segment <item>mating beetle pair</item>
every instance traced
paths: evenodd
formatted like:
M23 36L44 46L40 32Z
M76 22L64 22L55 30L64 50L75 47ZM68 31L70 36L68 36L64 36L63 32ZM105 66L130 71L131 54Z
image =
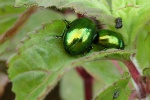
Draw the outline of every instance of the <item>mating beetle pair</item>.
M84 54L85 52L89 52L92 48L92 43L96 44L97 45L102 46L106 48L111 48L124 49L125 45L121 34L114 32L110 30L102 29L104 30L98 30L97 32L96 26L94 22L87 18L80 18L73 21L74 22L68 23L68 24L63 34L63 42L64 48L67 53L71 55L75 55Z

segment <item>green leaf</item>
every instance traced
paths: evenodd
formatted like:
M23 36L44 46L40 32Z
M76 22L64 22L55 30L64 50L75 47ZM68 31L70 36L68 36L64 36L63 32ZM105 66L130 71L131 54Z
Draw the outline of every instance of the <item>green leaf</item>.
M149 39L149 35L147 34L150 34L146 32L148 31L143 31L145 30L141 31L143 33L139 34L139 35L137 39L137 47L138 51L137 52L136 57L138 61L138 63L140 66L140 68L144 68L149 67L150 62L149 64L150 61L149 56L150 55L149 52L150 49L149 44L150 43L148 37Z
M29 32L33 31L38 27L39 27L44 23L50 22L51 20L62 19L64 18L60 13L52 11L53 10L45 9L39 9L37 12L32 15L24 25L19 31L17 35L13 37L13 40L12 38L11 43L9 40L4 43L0 45L0 60L6 61L10 56L16 52L16 49L19 44L21 39ZM17 9L16 7L15 9ZM44 16L41 16L42 15Z
M124 36L124 39L127 46L126 47L126 48L131 49L133 49L135 44L138 42L136 41L138 34L141 34L146 23L148 23L150 16L150 12L149 14L150 10L150 2L148 0L144 1L138 0L131 0L133 1L129 0L127 1L121 0L116 0L112 2L113 10L113 15L116 17L120 17L122 18L122 22L123 26L121 29L117 30L118 31ZM116 30L115 27L109 27L113 30Z
M138 15L137 17L136 15L136 18L134 22L133 27L131 34L132 34L131 37L132 41L130 42L132 43L136 40L136 36L139 34L143 34L138 32L143 31L143 29L146 23L147 24L149 22L150 18L150 12L149 14L150 10L150 5L149 7L150 3L150 2L146 4L142 6L138 12L137 11Z
M12 0L1 0L0 3L0 20L1 18L0 23L0 36L2 34L12 26L16 21L19 17L19 16L24 10L24 8L15 8L13 7L14 3L14 1Z
M83 64L84 67L87 71L88 72L96 79L100 81L103 81L103 83L107 84L107 85L112 83L119 79L121 75L120 74L118 70L118 68L117 70L115 65L112 65L114 64L110 61L105 60L107 61L103 60L105 61L103 61L101 60L99 61L95 61Z
M122 76L119 71L120 71L116 66L112 61L101 60L99 61L94 61L89 63L89 62L84 64L84 69L87 70L88 73L92 76L93 76L96 81L95 83L94 81L94 89L93 93L94 95L97 94L97 90L98 92L101 88L103 92L103 88L111 84L112 84L119 79L120 79L121 75ZM118 67L120 67L119 69L121 69L121 71L127 71L126 66L125 66L120 62L118 62ZM123 94L121 95L123 95L127 98L129 96L125 94L127 93ZM102 100L104 99L99 99Z
M65 74L61 80L60 85L60 94L62 99L65 100L70 100L71 97L71 100L77 100L78 97L78 100L83 100L85 99L84 94L85 96L84 91L84 82L77 72L73 69L74 70L70 70L69 72ZM97 78L95 79L94 77L93 84L93 95L96 95L100 88L104 88L103 87L107 85L103 82L106 80L97 80Z
M108 24L109 26L109 28L115 31L117 31L121 33L124 37L125 42L127 46L126 47L126 48L131 49L133 48L135 40L140 30L142 30L144 26L149 20L150 14L149 15L150 10L150 6L149 8L150 3L147 1L135 0L123 1L117 0L113 1L109 0L95 0L91 2L92 1L84 0L78 0L74 1L70 0L57 1L43 0L42 1L36 0L16 0L16 6L31 5L35 4L39 6L49 7L54 6L61 9L64 8L71 8L75 9L75 12L89 16L95 17L100 21L107 26ZM121 17L123 20L123 28L116 30L115 25L115 18L118 18L116 17Z
M150 67L150 45L149 47L150 39L150 33L148 33L146 37L145 41L144 45L145 43L145 48L147 56L148 62L148 66L146 67Z
M132 51L118 50L110 50L101 52L97 52L93 53L91 52L94 52L94 49L86 56L81 57L80 55L76 57L77 56L69 56L65 51L62 44L62 39L56 38L56 35L61 35L65 27L65 23L62 21L54 21L53 23L44 25L43 28L29 34L22 41L23 44L18 48L18 53L13 56L8 62L9 68L8 72L10 78L13 83L13 90L16 94L16 99L19 100L34 100L44 98L47 93L51 90L66 71L67 71L73 67L78 66L82 66L84 63L89 62L95 60L105 60L103 59L110 60L108 59L124 60L129 59L130 54L134 53Z
M42 1L36 0L16 0L16 2L15 6L18 7L25 5L29 6L30 5L35 5L42 6L46 8L47 7L55 6L60 9L65 8L73 8L77 14L78 13L83 14L88 16L95 17L99 20L106 24L112 25L113 23L114 25L114 18L115 17L111 16L111 12L109 3L105 0L93 0L91 4L91 1L87 0L75 0L77 1L69 0L65 0L61 1L57 0L58 1L50 0L40 0Z
M24 8L15 8L13 7L14 3L14 1L12 0L0 0L0 35L1 35L7 31L12 25L13 27L13 25L17 20L18 19L20 14L24 11ZM10 42L11 41L6 41L5 43L1 44L0 45L0 54L2 57L2 54L6 49Z
M136 0L137 5L138 4L143 4L141 5L146 4L150 3L149 2L149 0L143 0L145 1L141 0Z
M0 54L2 54L5 50L9 44L11 42L9 41L4 42L6 43L0 44Z
M18 56L17 54L9 61L9 65L10 67L8 71L9 72L9 76L11 79L13 83L13 90L16 94L16 99L19 100L36 100L37 98L41 99L42 98L51 90L62 75L62 73L60 69L63 69L64 64L61 62L67 63L66 57L62 47L60 40L55 38L55 35L62 33L65 24L61 21L57 21L52 24L50 24L44 27L44 30L39 30L38 33L32 34L30 34L28 38L24 41L25 43L21 47L18 52ZM63 58L63 59L60 58L64 57Z
M60 86L60 94L62 99L65 100L70 100L71 97L71 100L77 100L78 97L78 100L84 100L84 86L82 78L80 77L78 73L74 70L70 70L69 72L65 74L61 81Z
M146 77L150 77L150 67L146 68L143 70L143 76Z
M119 100L128 100L128 95L129 91L125 90L130 78L131 77L128 76L124 77L121 79L117 81L112 85L108 87L104 90L97 94L97 97L96 95L95 100L114 100L112 99Z

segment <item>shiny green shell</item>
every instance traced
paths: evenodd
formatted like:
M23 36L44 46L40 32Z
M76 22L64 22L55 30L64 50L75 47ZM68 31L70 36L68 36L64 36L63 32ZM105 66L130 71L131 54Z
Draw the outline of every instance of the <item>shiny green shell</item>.
M113 31L105 29L101 29L103 30L99 30L98 33L98 34L95 40L94 39L94 43L107 49L107 48L111 48L124 49L125 47L125 46L122 35L119 33L117 33Z
M89 49L91 46L94 38L97 33L96 32L96 27L95 25L90 19L86 18L80 18L78 19L77 19L70 23L66 29L63 36L63 43L65 51L71 55L75 55L84 54L84 53L89 51Z

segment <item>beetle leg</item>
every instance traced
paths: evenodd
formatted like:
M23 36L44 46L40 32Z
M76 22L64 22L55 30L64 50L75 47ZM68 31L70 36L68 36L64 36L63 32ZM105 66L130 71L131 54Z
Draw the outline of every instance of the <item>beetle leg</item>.
M105 51L109 48L102 44L101 45L101 46L102 48L103 46L102 50ZM101 50L100 49L100 51L101 51Z
M62 36L60 36L56 35L55 38L62 38Z
M86 53L89 53L93 48L91 45L87 50ZM83 53L82 56L85 56L85 53Z
M65 19L61 19L66 23L66 28L70 28L69 27L70 22Z
M99 36L99 35L100 34L96 33L93 38L93 43L96 43Z
M84 52L82 55L83 56L85 56Z
M87 53L89 53L93 48L91 45L87 50Z
M63 31L62 35L59 36L59 35L54 36L57 38L63 38L63 37L65 33L67 28L66 27Z
M109 48L104 48L103 51L105 51Z
M68 21L64 19L61 19L66 23L66 27L63 31L62 35L60 36L57 35L54 37L58 38L62 38L63 37L65 33L67 28L69 28L69 21Z

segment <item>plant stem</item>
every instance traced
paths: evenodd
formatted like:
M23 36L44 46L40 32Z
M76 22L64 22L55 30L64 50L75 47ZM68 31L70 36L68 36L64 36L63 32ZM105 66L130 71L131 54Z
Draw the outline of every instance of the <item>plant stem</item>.
M137 84L139 80L139 79L141 76L139 72L131 60L127 61L123 61L123 62L127 67L132 77Z
M84 90L85 96L85 100L91 100L92 98L92 91L93 81L93 77L88 73L87 73L85 69L77 67L76 70L82 78L84 82Z
M140 93L140 98L145 98L147 96L145 83L144 83L141 75L137 69L136 67L131 60L126 60L128 61L123 61L123 62L127 67L135 83L136 83Z
M113 60L110 61L115 65L115 66L117 70L118 70L121 75L125 72L124 71L120 66L118 62L119 61Z
M16 35L18 30L22 27L32 14L37 11L38 7L37 6L33 6L31 7L24 12L13 26L9 29L2 35L0 37L0 43L2 43L11 38L15 35Z

